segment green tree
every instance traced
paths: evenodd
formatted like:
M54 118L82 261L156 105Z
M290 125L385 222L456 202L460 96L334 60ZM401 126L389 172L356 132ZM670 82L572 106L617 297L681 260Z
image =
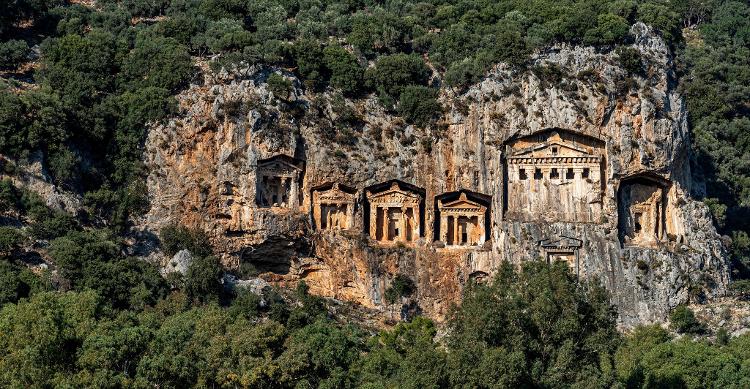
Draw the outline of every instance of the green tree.
M425 126L437 118L442 110L440 103L437 100L437 90L422 86L407 86L400 95L397 111L407 122L421 127Z
M359 64L356 57L351 53L342 47L337 45L329 45L323 51L323 58L325 62L325 66L330 70L330 85L341 90L346 96L356 96L362 92L363 84L364 70Z

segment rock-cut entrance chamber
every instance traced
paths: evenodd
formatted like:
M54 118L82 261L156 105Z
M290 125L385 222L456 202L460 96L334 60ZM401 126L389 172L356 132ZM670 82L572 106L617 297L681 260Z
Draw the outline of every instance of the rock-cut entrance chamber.
M489 204L492 197L462 190L455 192L450 192L439 196L434 200L437 204L436 218L439 222L435 231L437 235L436 239L442 242L448 247L460 247L483 246L489 235Z
M618 191L618 234L622 245L628 245L646 247L655 247L659 243L667 240L670 230L668 214L670 213L667 194L671 185L669 181L655 175L643 174L626 178L621 181Z
M314 225L317 230L348 230L354 228L355 224L354 219L356 189L337 183L328 183L312 188L313 218Z
M604 142L589 136L559 129L540 131L528 136L512 139L506 143L505 153L505 189L504 198L505 218L509 220L557 222L578 222L597 223L601 221L603 188L603 171L605 153Z
M276 155L276 156L258 161L256 181L256 204L261 207L274 207L296 209L301 202L301 192L299 187L303 173L303 162L287 155Z
M424 200L424 190L410 184L397 180L392 180L384 183L372 186L366 189L367 210L365 214L367 219L366 223L370 237L380 243L410 243L415 241L423 234Z

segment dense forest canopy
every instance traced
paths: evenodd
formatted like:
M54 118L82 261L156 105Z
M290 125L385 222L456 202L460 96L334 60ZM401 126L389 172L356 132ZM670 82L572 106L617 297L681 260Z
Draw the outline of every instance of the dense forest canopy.
M341 324L328 315L323 301L307 294L304 286L292 297L277 292L232 294L221 286L221 267L199 232L176 228L163 231L162 246L171 253L187 247L197 257L185 275L164 279L154 266L127 254L123 238L132 217L148 209L141 157L148 124L177 112L174 96L198 76L197 58L208 60L215 71L241 63L289 69L312 91L332 90L351 100L375 94L383 106L417 126L432 126L442 109L437 99L441 87L460 90L478 81L493 65L504 61L522 73L532 52L562 42L596 46L598 50L614 50L630 41L629 27L639 20L656 28L674 50L680 85L688 106L697 174L708 183L706 198L720 232L731 236L735 278L750 278L750 72L750 6L747 2L711 0L584 0L427 0L423 1L329 0L14 0L0 2L0 153L11 161L40 160L56 184L83 195L86 212L75 216L47 207L37 195L0 180L0 212L29 226L0 226L0 377L11 386L180 387L190 386L311 387L579 386L584 387L749 387L750 337L715 333L715 341L671 338L661 327L644 327L625 337L618 334L606 293L594 283L580 286L563 268L532 264L519 271L504 267L493 283L471 287L461 308L455 310L448 323L451 336L435 342L435 325L421 317L376 335L355 325ZM29 271L17 257L20 245L42 240L60 272L56 279ZM677 332L693 334L707 331L687 309L678 309L672 321ZM268 82L280 92L289 86L281 76ZM340 137L356 143L356 133L339 127ZM0 167L11 176L17 167L9 161Z

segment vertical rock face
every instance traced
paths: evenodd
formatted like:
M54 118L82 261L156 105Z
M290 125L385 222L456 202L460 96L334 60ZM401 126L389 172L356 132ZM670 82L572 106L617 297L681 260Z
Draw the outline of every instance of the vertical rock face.
M597 277L611 292L624 326L663 319L670 308L691 298L723 294L728 282L727 257L705 206L692 198L702 192L701 183L691 181L686 113L676 86L670 53L664 42L643 25L633 26L634 48L641 54L642 68L636 76L621 68L617 52L600 53L592 48L560 46L534 56L531 71L517 72L500 65L467 91L442 90L441 101L448 110L440 125L420 130L385 112L373 97L353 102L331 94L306 93L294 76L281 72L293 85L288 97L275 97L264 83L273 70L257 68L206 76L204 85L195 85L179 96L181 114L150 131L145 161L150 170L148 183L152 207L142 227L155 230L174 222L202 228L209 233L226 266L282 284L305 279L313 292L384 309L383 293L396 273L410 276L417 285L416 299L422 312L440 320L469 280L490 277L503 261L566 260L581 277ZM391 203L372 220L372 205L366 189L397 179L413 188L421 204L398 207ZM475 220L457 215L452 226L440 207L460 198L460 191L470 194ZM335 185L351 188L352 200L321 202L314 189L330 190ZM395 239L376 242L378 217L393 222L382 231ZM278 155L295 168L268 169L267 160ZM441 224L452 228L451 240L441 232ZM459 244L465 231L468 245ZM335 222L337 228L320 228ZM275 202L268 193L279 193Z

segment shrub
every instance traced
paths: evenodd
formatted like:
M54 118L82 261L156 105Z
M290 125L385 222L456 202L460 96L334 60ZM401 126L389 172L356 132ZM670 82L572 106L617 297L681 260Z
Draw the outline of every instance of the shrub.
M367 69L366 78L369 84L381 94L395 100L399 98L403 90L410 85L427 85L432 72L418 55L401 54L392 55L379 57L374 68Z
M341 46L333 45L325 48L323 52L326 66L330 71L330 84L335 88L339 88L345 94L351 96L361 93L364 71L357 61L356 57Z
M438 116L442 109L440 103L436 100L437 94L437 90L422 86L407 86L401 94L397 108L398 113L409 123L424 127Z
M5 42L0 42L0 69L14 69L25 60L29 52L29 48L25 41L19 40L10 40Z
M385 299L387 303L392 304L396 303L399 299L403 297L407 297L413 294L416 290L416 286L412 280L408 277L401 274L397 274L393 279L390 286L386 289L385 294Z
M670 315L670 324L673 329L679 333L688 334L701 334L705 332L705 326L699 322L694 313L691 309L683 305L682 305L675 308Z
M268 86L269 91L277 98L284 100L286 100L290 97L292 85L291 81L280 75L276 73L272 73L268 78L266 82Z
M643 72L642 65L643 67L640 50L630 47L619 47L616 51L620 65L622 68L626 69L629 73L634 74L642 74Z
M218 301L222 294L223 288L221 281L223 270L217 258L213 256L199 257L194 259L189 266L184 281L184 291L191 300L203 303Z
M212 249L208 237L202 230L196 229L191 229L184 226L172 225L168 225L160 231L161 248L167 255L172 256L183 249L187 249L195 257L204 257L212 254Z
M17 248L22 242L24 238L23 234L20 230L16 228L3 226L4 227L0 227L0 254L7 254L11 252Z

